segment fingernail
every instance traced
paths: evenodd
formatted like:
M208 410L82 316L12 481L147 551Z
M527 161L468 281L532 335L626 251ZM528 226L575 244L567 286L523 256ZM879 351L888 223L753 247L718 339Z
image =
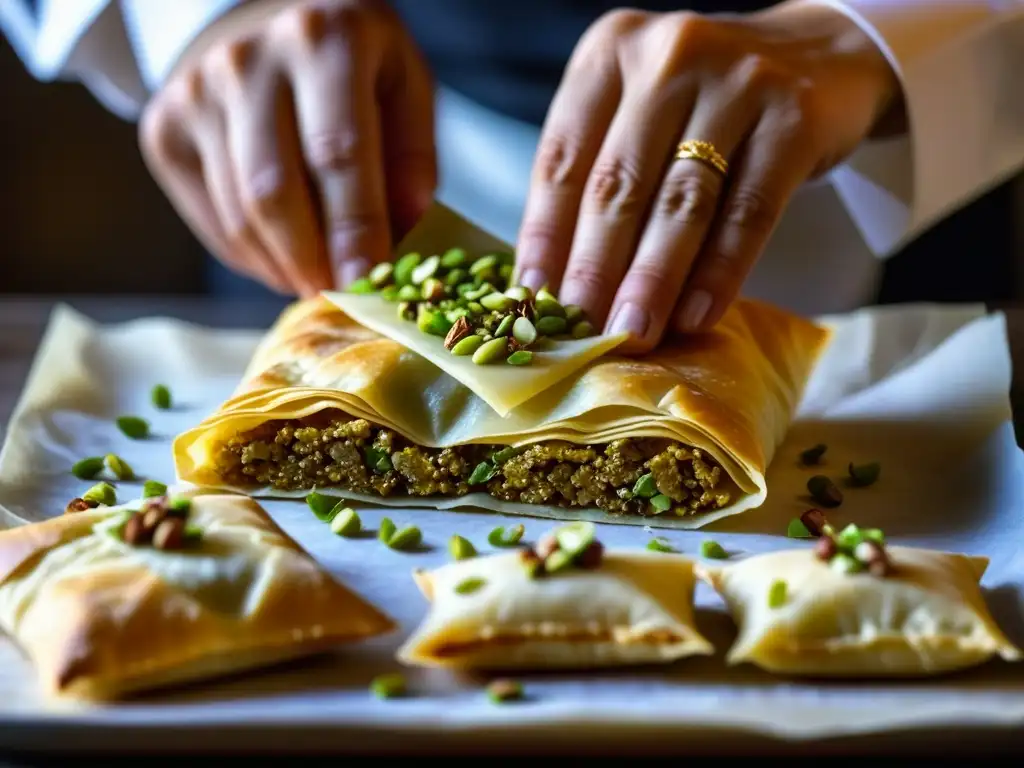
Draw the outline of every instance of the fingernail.
M682 324L684 330L694 330L698 329L706 317L712 305L712 298L710 294L702 290L697 290L690 294L684 305L682 315Z
M547 279L544 273L540 270L535 268L530 268L524 273L519 280L520 284L534 291L538 290L547 284Z
M613 335L625 332L636 338L644 338L649 324L649 314L635 303L630 302L623 305L614 316L610 325L609 334Z
M369 268L369 264L367 260L362 258L346 259L339 265L338 274L339 288L342 289L346 288L357 279L365 275Z

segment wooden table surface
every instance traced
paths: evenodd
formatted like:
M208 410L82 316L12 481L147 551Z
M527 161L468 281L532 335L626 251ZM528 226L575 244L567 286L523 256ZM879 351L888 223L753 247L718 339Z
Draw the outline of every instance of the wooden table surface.
M200 298L134 297L64 297L58 299L100 322L120 322L145 316L168 316L212 327L265 329L271 325L286 302L223 301ZM5 432L7 423L24 383L50 314L58 300L45 298L27 299L0 295L0 437ZM930 734L929 741L933 747L947 756L964 751L972 756L989 755L1024 749L1024 739L1003 732L964 741L960 735L947 741L937 734ZM1024 308L998 307L1006 313L1011 354L1016 372L1017 361L1024 361ZM63 765L73 757L67 754L48 757L40 755L24 756L4 755L0 744L0 765L38 766ZM830 754L848 754L862 751L864 744L856 743L821 745L807 749L796 747L796 754L821 751ZM1015 414L1024 412L1024 385L1015 374L1011 393L1019 444L1024 430ZM913 747L906 743L881 741L877 748L881 751L893 750L913 754L923 748L920 741Z

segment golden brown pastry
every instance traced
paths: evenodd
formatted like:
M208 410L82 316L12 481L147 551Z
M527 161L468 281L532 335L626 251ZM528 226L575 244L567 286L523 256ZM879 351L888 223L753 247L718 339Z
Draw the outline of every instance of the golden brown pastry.
M390 632L394 622L340 584L278 528L257 503L243 496L197 495L186 505L187 525L151 526L148 536L140 525L145 513L158 508L157 520L173 522L183 514L160 507L161 500L147 500L145 509L130 515L141 503L83 511L0 532L0 625L33 661L45 690L50 694L87 699L110 699L135 692L219 676L326 650L339 644Z
M739 636L726 657L729 664L752 663L772 673L828 677L933 675L977 665L995 656L1008 660L1018 660L1020 653L1001 632L989 613L978 584L988 562L985 558L903 547L885 547L886 575L874 574L865 566L857 570L849 555L841 552L826 561L812 548L775 552L724 565L697 564L697 573L722 595L739 628Z

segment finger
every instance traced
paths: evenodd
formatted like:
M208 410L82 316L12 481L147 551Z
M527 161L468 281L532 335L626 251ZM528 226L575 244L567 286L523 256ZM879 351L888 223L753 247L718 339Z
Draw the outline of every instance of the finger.
M794 192L812 173L816 161L811 142L804 138L799 125L785 109L771 109L765 114L752 134L731 180L720 211L689 277L675 317L677 328L684 333L712 328L739 292L747 275L766 245L786 205Z
M303 156L322 200L325 244L337 288L345 287L374 264L387 258L390 244L389 219L387 215L380 130L380 119L375 90L381 54L373 35L377 34L372 23L356 9L342 7L336 11L309 9L299 15L296 44L288 66L291 71Z
M278 267L274 260L259 238L246 214L237 190L226 136L223 130L217 126L209 126L196 132L196 143L201 158L203 177L213 208L217 215L227 243L228 261L235 265L242 264L242 269L268 286L283 292L298 293L299 289Z
M331 287L330 275L325 269L319 228L313 200L306 186L290 94L281 77L272 71L244 73L241 61L224 92L224 107L227 139L236 190L251 226L280 271L302 296L309 296Z
M585 55L576 63L571 63L553 100L540 138L532 172L531 183L518 236L516 281L535 290L545 285L558 292L572 243L584 187L607 130L613 119L622 89L621 75L616 64L590 65Z
M698 158L674 159L665 172L631 264L615 295L608 325L609 333L631 331L631 339L620 349L628 354L649 351L660 341L686 279L714 220L724 183L722 173ZM754 127L763 109L759 101L740 98L734 89L723 83L704 89L698 98L686 128L678 138L709 142L728 163L745 137Z
M585 186L570 255L565 270L560 296L565 303L580 305L595 323L604 324L617 288L633 257L642 220L656 191L662 171L676 141L678 128L691 110L693 92L639 87L627 90L605 138ZM611 332L625 331L641 337L645 334L647 307L640 305L625 308L617 317Z

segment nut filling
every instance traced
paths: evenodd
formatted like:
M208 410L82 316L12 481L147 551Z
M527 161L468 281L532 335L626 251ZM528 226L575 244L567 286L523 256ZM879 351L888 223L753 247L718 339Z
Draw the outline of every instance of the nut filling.
M440 449L416 446L394 432L361 419L353 419L335 408L300 420L275 420L236 436L220 446L215 457L220 476L229 483L246 486L257 484L283 490L299 490L337 488L374 495L461 496L479 490L506 501L567 507L595 507L614 513L647 516L672 511L679 516L726 507L740 491L722 469L700 450L663 439L621 439L599 445L579 445L561 441L548 441L518 449L497 445L466 445Z

